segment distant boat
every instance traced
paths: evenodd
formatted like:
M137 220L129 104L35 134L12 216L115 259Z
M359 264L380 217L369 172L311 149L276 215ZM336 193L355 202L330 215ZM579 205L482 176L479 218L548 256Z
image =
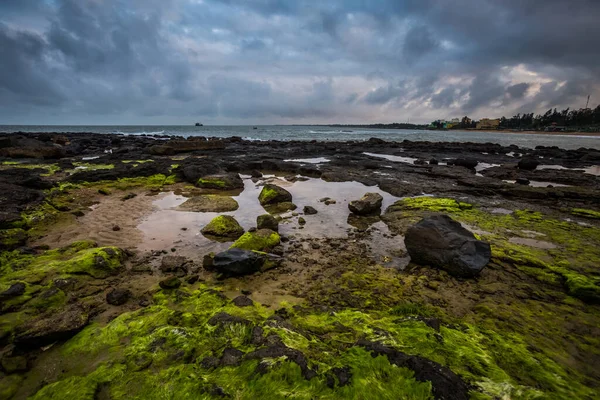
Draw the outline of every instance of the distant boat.
M255 126L252 128L255 130L258 128Z
M194 124L196 125L194 126L198 127L202 127L204 125L198 122Z

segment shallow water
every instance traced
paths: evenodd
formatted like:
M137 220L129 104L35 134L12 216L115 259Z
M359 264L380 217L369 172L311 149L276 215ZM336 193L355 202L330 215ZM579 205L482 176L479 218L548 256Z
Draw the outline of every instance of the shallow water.
M384 242L383 234L388 235L387 226L377 223L380 219L351 218L348 203L363 196L367 192L378 192L383 198L382 211L399 199L376 187L369 187L357 182L327 182L320 179L309 179L305 181L290 182L280 177L266 176L255 183L249 178L244 179L244 190L237 196L232 196L239 204L238 210L224 213L179 211L175 208L186 201L187 197L176 195L172 192L159 195L153 203L154 210L141 221L137 228L143 233L144 240L138 247L143 251L176 249L179 255L196 258L207 253L225 251L232 242L215 242L204 237L199 231L217 215L232 215L245 230L256 226L256 218L266 212L259 202L258 197L264 183L272 183L286 188L293 195L293 202L299 207L295 211L282 214L283 219L280 223L279 231L283 236L302 238L348 238L348 232L358 225L363 229L371 225L376 224L372 240ZM314 215L303 215L303 207L308 205L313 207L319 212ZM326 197L336 200L335 204L327 205L319 200ZM378 243L376 247L387 254L389 245ZM298 219L301 215L307 223L303 226L299 225ZM395 241L397 247L403 247L403 241L399 239Z
M584 173L593 175L600 176L600 166L598 165L580 168L569 168L559 165L554 165L544 164L539 166L535 169L542 170L566 170L581 171Z
M414 162L418 159L416 158L406 157L390 155L373 153L365 152L362 153L364 154L373 157L381 158L394 162L400 162L410 164L414 164Z

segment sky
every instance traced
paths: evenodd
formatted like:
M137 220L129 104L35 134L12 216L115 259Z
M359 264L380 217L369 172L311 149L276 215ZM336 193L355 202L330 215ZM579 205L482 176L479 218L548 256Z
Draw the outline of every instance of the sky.
M600 0L587 0L243 0L0 0L0 124L156 124L271 124L428 122L468 115L473 118L511 116L520 112L543 112L550 108L582 108L591 94L590 107L600 102Z

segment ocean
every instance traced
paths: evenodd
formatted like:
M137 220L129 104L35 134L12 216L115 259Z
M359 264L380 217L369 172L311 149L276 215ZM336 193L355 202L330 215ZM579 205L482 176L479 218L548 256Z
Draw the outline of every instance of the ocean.
M487 142L508 145L514 144L524 148L533 148L539 145L548 146L557 146L564 149L591 148L600 149L600 137L596 136L577 135L504 133L465 131L445 131L378 129L314 126L270 125L264 126L232 126L205 126L201 127L189 126L87 126L80 125L66 126L0 125L0 132L79 132L112 133L134 135L174 135L186 137L192 136L223 137L239 136L251 140L279 140L283 141L296 140L343 141L358 140L367 140L372 137L378 138L389 141L401 141L405 140L418 141L447 142L476 142L483 143Z

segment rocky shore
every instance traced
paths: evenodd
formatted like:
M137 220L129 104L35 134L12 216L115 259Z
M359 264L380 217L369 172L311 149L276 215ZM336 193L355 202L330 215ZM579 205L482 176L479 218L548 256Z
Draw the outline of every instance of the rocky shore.
M0 135L0 399L184 399L188 398L299 399L595 399L600 389L600 150L592 149L565 150L554 147L525 148L475 143L388 142L378 139L351 142L247 141L235 136L227 139L108 135L85 133L18 133Z

